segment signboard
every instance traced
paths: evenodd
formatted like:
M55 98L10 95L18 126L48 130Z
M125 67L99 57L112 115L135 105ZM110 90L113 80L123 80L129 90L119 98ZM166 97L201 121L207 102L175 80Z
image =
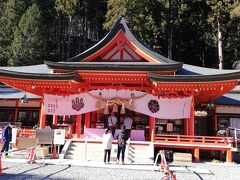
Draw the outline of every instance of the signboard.
M16 143L17 129L18 128L12 128L12 141L9 143L15 144Z
M65 141L65 130L63 129L55 129L54 132L54 144L63 145L64 145Z
M46 129L36 129L36 137L38 140L38 144L52 144L53 140L53 130L49 128L44 128Z

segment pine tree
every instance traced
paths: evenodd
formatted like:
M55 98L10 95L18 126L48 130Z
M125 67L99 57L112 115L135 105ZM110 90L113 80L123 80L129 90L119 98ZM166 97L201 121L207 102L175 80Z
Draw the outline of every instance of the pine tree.
M36 4L32 4L26 12L22 17L19 22L19 24L17 28L14 32L14 38L12 43L11 48L13 55L11 59L10 60L9 64L14 66L19 65L30 65L43 63L43 37L41 29L41 22L42 18L40 13L39 8Z

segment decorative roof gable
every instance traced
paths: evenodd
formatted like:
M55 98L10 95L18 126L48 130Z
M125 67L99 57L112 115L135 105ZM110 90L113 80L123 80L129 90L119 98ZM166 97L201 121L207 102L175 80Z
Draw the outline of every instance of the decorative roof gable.
M115 24L109 33L99 42L92 47L88 49L82 53L74 57L67 60L67 62L78 62L82 61L87 62L141 62L150 62L154 64L178 64L178 62L169 59L157 53L153 50L146 46L141 42L136 39L129 29L124 18L120 17Z

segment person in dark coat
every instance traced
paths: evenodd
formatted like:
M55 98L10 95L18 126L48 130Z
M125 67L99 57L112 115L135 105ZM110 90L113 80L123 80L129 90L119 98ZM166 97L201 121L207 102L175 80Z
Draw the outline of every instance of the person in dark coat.
M121 164L123 165L125 164L124 162L125 154L126 146L126 142L128 138L127 135L126 127L123 123L121 130L118 132L117 136L118 144L117 159L117 164ZM121 162L119 161L120 155L120 154L122 155L121 158L122 161Z
M2 144L3 144L2 148L1 153L6 152L8 152L9 146L10 141L12 141L12 128L10 123L6 125L2 130ZM8 156L8 153L6 153L5 156ZM2 156L4 157L4 153Z

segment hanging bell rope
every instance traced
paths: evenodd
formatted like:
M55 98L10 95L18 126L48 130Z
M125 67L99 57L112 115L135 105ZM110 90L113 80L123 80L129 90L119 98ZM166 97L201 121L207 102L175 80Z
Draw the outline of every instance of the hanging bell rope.
M112 112L118 112L118 106L119 105L115 104L114 103Z
M121 109L120 114L125 114L125 107L123 102Z

